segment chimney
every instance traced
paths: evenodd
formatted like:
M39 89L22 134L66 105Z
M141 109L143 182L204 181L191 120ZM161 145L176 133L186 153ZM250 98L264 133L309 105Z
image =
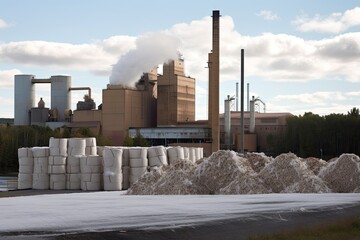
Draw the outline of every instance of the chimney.
M220 148L220 139L219 106L219 57L220 55L219 50L220 24L220 11L214 9L212 19L213 17L212 34L212 51L209 55L209 126L212 132L212 152L217 152Z

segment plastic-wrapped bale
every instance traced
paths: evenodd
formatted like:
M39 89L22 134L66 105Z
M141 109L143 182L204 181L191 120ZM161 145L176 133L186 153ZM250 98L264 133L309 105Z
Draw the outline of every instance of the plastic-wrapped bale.
M50 174L50 189L53 190L65 190L66 188L66 174Z
M196 168L195 172L199 179L202 184L206 186L211 193L217 193L221 189L227 186L239 176L256 173L252 169L248 160L238 155L234 151L224 150L219 151L215 152L208 158L204 158L202 162Z
M189 149L188 147L183 147L184 151L184 160L190 161L188 160L190 160L190 157L189 154L190 156Z
M18 184L17 189L31 189L32 187L32 177L34 166L34 161L32 152L31 148L19 148L18 151L19 172L18 177Z
M70 173L66 174L66 189L71 190L80 190L81 188L81 174L79 173Z
M34 173L33 176L33 189L41 190L45 190L49 189L50 185L50 181L49 174L45 173Z
M81 176L81 190L86 191L97 191L102 190L102 174L98 173L82 173Z
M137 179L147 172L148 163L147 152L147 148L143 147L135 147L133 148L129 148L129 155L130 175L129 179L130 185L131 186L135 181L136 183Z
M175 163L176 162L185 158L184 149L185 148L181 147L177 146L179 147L171 147L167 149L167 153L169 162L170 165Z
M104 186L104 190L109 191L115 191L122 190L122 183L123 179L122 170L122 159L123 151L122 149L108 148L103 150L103 159L104 171L103 176Z
M103 156L103 150L107 147L102 146L98 146L96 147L97 149L97 155L102 156Z
M247 174L249 175L244 175L236 176L235 180L234 180L227 186L219 190L218 194L230 195L239 194L261 194L270 193L270 192L264 185L263 180L259 178L257 174Z
M159 167L164 165L168 165L167 159L167 155L166 150L164 146L158 146L154 147L149 147L147 150L147 154L149 162L149 166L152 167Z
M259 175L264 181L266 187L273 192L278 193L285 193L289 192L294 193L294 192L301 193L308 193L329 192L330 190L319 177L318 179L313 172L307 168L306 164L299 159L295 154L291 153L285 153L276 157L273 161L268 164L260 171Z
M101 157L96 155L91 155L93 156L81 156L80 159L80 171L82 174L85 173L102 173L102 164Z
M203 148L195 148L195 161L196 161L202 158L203 154Z
M48 164L48 160L50 152L49 151L49 147L34 147L33 146L32 151L34 158L34 162L33 183L33 189L42 190L49 189L49 183Z
M123 151L122 160L122 166L124 167L128 167L130 166L130 162L129 157L130 159L129 152L129 148L127 147L121 147L122 151Z
M354 192L358 191L360 184L360 159L358 155L352 154L343 154L336 160L331 162L324 168L322 168L318 175L321 178L326 182L327 186L335 192L342 193L347 193Z
M80 160L82 156L68 156L67 160L66 171L67 173L72 174L77 174L81 173L80 168Z
M188 148L189 152L189 160L194 163L196 162L196 155L195 157L196 153L195 155L196 148L190 147L192 148Z
M316 176L319 172L320 172L321 168L326 167L327 163L326 161L316 158L312 157L308 157L310 158L301 159L301 161L305 162L309 170L313 171Z
M85 155L98 155L97 153L96 138L92 137L90 138L85 138L86 144L85 151Z
M50 156L67 156L67 149L68 139L64 138L55 138L51 137L49 140L49 148Z
M263 153L247 153L245 156L249 161L253 170L258 173L264 168L266 164L270 163L272 160L272 158L267 156Z
M81 155L85 155L86 144L86 140L82 138L70 138L68 141L68 155L71 156Z
M51 174L65 174L66 172L66 162L67 158L62 156L49 156L48 161L48 173Z
M126 166L123 166L122 169L122 174L123 178L122 183L122 189L125 190L129 189L130 187L130 167Z

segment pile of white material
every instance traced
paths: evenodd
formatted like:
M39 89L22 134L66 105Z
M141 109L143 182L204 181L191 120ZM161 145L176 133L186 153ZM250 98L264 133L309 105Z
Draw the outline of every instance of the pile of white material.
M19 148L18 151L19 172L18 177L18 189L30 189L32 188L33 180L32 182L33 176L34 163L33 154L31 148Z
M273 160L272 158L267 156L263 153L247 153L245 156L249 161L253 170L258 173L269 163Z
M293 192L304 193L311 193L318 192L322 193L331 192L331 191L322 180L318 177L307 167L306 163L302 162L295 154L291 153L286 153L278 156L271 162L265 166L263 170L260 171L259 175L264 181L266 185L271 192L278 193L289 193Z
M148 164L147 152L147 148L145 147L136 147L132 148L129 148L129 155L130 175L130 185L132 185L143 175L147 172Z
M103 161L104 171L103 175L104 185L104 190L108 191L121 190L122 190L122 183L123 179L122 170L122 161L123 149L107 148L103 150Z
M88 138L85 138L86 145L85 148L85 155L97 155L97 151L96 138L92 137Z
M307 166L309 170L313 171L313 173L317 176L321 169L327 165L327 162L321 159L316 158L312 157L308 157L310 158L304 158L306 159L301 158L300 160L304 162Z
M339 158L334 161L330 162L326 168L322 168L319 175L334 192L346 193L351 192L360 192L360 157L353 154L342 154Z
M102 164L101 157L97 155L93 155L91 156L81 156L80 159L81 182L81 190L86 191L98 191L102 189Z
M49 180L50 182L48 171L48 160L50 152L49 147L33 147L32 150L33 155L34 159L33 183L32 189L36 189L41 190L49 189Z

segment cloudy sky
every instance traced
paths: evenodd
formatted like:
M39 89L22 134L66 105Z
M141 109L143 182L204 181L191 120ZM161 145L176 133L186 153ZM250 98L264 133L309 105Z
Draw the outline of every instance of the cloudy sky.
M130 78L128 74L141 75L144 67L150 67L143 62L159 61L177 51L181 52L185 60L186 74L196 79L196 107L197 119L207 119L207 55L211 48L211 11L217 8L221 12L220 107L222 113L226 95L235 96L235 87L240 78L240 50L245 48L245 82L250 84L250 96L258 97L266 104L266 112L290 112L297 115L311 112L323 115L334 113L346 113L353 107L360 107L360 5L358 1L329 0L273 1L260 0L246 1L216 0L202 1L185 0L181 1L159 0L150 1L140 0L125 1L111 0L69 0L57 1L35 0L22 1L18 0L0 0L0 117L14 117L14 74L32 74L39 78L48 78L53 75L65 74L72 76L72 86L77 87L88 86L92 88L94 99L97 104L101 103L102 91L110 82L110 78ZM43 97L48 107L50 103L49 85L36 86L37 100ZM85 93L75 91L72 95L73 109ZM122 66L119 71L112 73L113 66ZM124 71L125 67L132 68L137 58L139 62L134 68ZM265 111L261 105L258 111Z

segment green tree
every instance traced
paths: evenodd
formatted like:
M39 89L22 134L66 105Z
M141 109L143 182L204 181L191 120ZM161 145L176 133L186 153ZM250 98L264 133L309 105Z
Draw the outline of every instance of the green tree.
M136 146L144 147L148 147L149 145L148 141L139 133L137 133L137 134L133 140L133 145Z
M127 134L124 139L123 144L123 146L127 146L130 147L134 146L134 140Z

